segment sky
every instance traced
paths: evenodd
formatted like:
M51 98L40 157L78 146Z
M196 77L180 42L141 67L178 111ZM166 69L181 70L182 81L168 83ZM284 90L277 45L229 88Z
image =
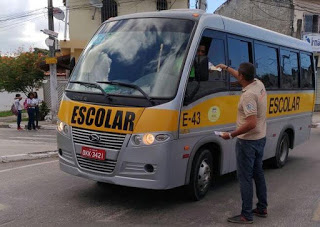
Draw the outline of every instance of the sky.
M48 19L46 7L47 7L47 0L0 0L0 7L1 11L0 18L0 55L9 54L16 52L20 48L27 50L31 47L43 48L48 49L45 43L45 40L48 36L39 31L43 29L48 29ZM55 31L59 33L58 39L64 39L64 22L54 19L55 23L54 27ZM207 12L211 13L219 6L227 0L207 0L208 4ZM53 6L56 7L64 8L61 0L53 0ZM190 0L191 8L194 8L196 0Z

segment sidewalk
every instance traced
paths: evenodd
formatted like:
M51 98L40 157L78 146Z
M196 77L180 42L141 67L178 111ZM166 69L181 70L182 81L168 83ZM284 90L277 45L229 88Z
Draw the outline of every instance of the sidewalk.
M40 130L35 131L33 130L24 130L20 131L16 130L17 126L16 122L16 116L11 116L7 117L0 117L0 164L2 163L18 161L27 160L31 160L43 158L56 157L58 156L56 138L56 124L52 124L51 122L39 121ZM21 128L27 129L27 121L21 121Z
M14 116L10 116L6 117L1 117L0 120L0 128L17 128L16 119L18 117ZM51 122L41 121L39 121L39 125L40 129L55 130L56 128L56 124L52 124ZM28 121L22 121L21 123L21 127L25 129L27 128ZM22 117L23 118L27 118L27 114L25 112Z
M320 112L314 112L313 115L312 122L314 127L320 127Z

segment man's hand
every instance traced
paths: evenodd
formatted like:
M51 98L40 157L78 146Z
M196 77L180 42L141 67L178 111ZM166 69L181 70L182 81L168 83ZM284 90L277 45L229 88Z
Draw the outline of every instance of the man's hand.
M227 66L223 64L219 64L215 67L220 68L224 70L228 67Z
M222 136L221 134L220 137L226 140L227 140L231 139L230 134L227 132L222 132Z

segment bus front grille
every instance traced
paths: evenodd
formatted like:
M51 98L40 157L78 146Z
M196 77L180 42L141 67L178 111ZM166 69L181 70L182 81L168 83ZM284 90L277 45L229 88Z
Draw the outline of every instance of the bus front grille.
M98 160L88 159L80 156L82 155L78 154L76 156L80 167L85 168L83 169L90 170L105 173L112 173L116 165L116 161L111 160L107 160L107 159L102 161Z
M85 129L73 127L72 132L73 142L77 144L90 146L95 147L110 149L116 150L120 150L124 142L126 135L126 134L115 133L105 132L96 131ZM98 140L94 141L91 140L92 136L95 136L95 138L99 138Z

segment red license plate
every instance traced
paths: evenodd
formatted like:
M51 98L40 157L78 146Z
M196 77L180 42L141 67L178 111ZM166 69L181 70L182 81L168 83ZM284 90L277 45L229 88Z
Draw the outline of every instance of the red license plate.
M81 154L82 157L93 159L100 160L105 160L106 156L106 154L105 150L92 148L90 147L82 147Z

